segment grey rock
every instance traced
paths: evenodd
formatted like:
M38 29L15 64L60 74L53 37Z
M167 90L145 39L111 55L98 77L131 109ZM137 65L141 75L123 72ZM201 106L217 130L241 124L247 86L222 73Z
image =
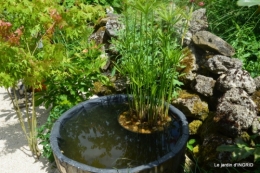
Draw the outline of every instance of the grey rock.
M191 117L191 118L203 120L207 117L209 112L208 105L206 102L202 101L198 95L197 94L193 94L184 90L182 91L181 91L177 99L172 101L172 104L176 107L180 109L187 117Z
M116 92L121 92L125 90L129 85L130 81L129 83L129 79L120 77L119 77L113 82L114 84L114 88Z
M107 34L105 33L106 29L104 26L102 27L101 27L89 37L89 40L94 40L97 45L102 44L104 44L108 42L109 38Z
M212 57L212 55L210 55L205 51L204 50L199 48L193 44L190 44L189 47L191 47L192 51L194 54L196 61L197 68L196 72L195 70L196 74L201 74L205 76L208 76L208 71L205 66L206 62L207 62L208 58Z
M123 28L123 24L121 23L120 22L118 17L120 17L116 15L112 15L112 17L109 17L106 23L106 33L111 37L112 37L116 38L117 36L117 32L121 29Z
M256 86L254 80L247 71L240 69L230 69L226 74L222 74L217 80L216 86L218 90L224 92L232 88L240 88L244 89L247 93L251 94L252 93L256 90Z
M119 15L112 13L108 13L106 17L100 19L97 23L94 28L94 31L97 32L101 27L109 37L110 40L110 37L116 37L116 34L119 29L123 28L123 23L122 25L119 21ZM104 28L106 29L103 29Z
M235 52L234 48L225 41L219 37L207 31L198 31L200 32L196 32L194 36L193 34L192 40L197 46L207 51L217 52L218 53L222 55L229 56L231 57L232 56L236 53Z
M94 31L96 31L101 27L106 26L106 22L107 24L108 20L113 19L118 19L119 15L113 13L109 13L105 16L107 17L100 18L97 22L97 23L94 27Z
M256 87L256 90L259 90L260 88L260 76L259 76L255 78L254 79Z
M90 42L92 39L97 45L101 45L102 44L101 48L100 48L102 52L102 55L101 53L100 58L104 60L105 62L103 66L100 68L103 70L107 70L110 64L110 58L106 52L106 47L109 46L108 41L110 39L106 33L105 32L105 27L103 26L104 27L100 27L96 32L92 34L89 38Z
M214 118L214 119L218 126L219 131L229 136L233 137L237 137L242 131L244 129L246 130L250 128L255 117L257 116L256 107L255 103L253 101L243 89L239 88L233 88L229 90L219 99L216 114Z
M189 31L193 34L194 34L199 31L206 30L208 27L208 23L206 15L206 10L205 8L201 8L197 10L195 10L192 14L192 19L191 19Z
M192 33L188 30L185 35L183 39L183 45L187 45L186 46L190 45L192 38Z
M199 31L204 30L205 30L208 28L208 24L206 14L206 10L205 8L201 8L197 10L195 10L192 14L191 21L189 22L188 23L186 19L179 20L175 26L176 26L177 32L181 35L183 35L184 32L186 32L184 37L183 39L184 45L189 45L192 39L192 35ZM185 26L188 25L188 30L185 29ZM189 13L189 11L186 12Z
M252 133L260 135L260 117L255 117L252 123Z
M194 85L192 87L195 91L205 96L212 96L213 94L214 87L216 82L213 78L204 76L202 75L197 75L194 81Z
M216 55L208 59L205 65L206 68L213 73L217 74L221 74L225 73L230 69L242 69L243 64L242 61L236 58L231 58L221 55Z

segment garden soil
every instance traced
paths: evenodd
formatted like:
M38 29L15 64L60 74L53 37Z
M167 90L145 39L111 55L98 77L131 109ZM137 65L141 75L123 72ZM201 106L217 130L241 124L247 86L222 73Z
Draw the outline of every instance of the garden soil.
M4 88L0 88L0 173L60 173L55 167L55 163L49 163L46 158L41 157L39 160L33 157L30 151L26 140L17 117L7 93L7 92ZM38 126L39 126L45 123L49 113L49 111L40 106L37 108ZM39 147L42 148L42 146Z

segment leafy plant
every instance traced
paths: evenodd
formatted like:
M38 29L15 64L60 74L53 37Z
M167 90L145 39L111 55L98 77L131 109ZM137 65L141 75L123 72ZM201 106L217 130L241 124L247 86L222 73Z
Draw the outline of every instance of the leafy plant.
M196 143L196 139L190 139L187 144L187 148L190 149L188 150L192 152L195 144Z
M66 105L59 105L53 108L52 109L49 115L46 123L39 128L38 129L38 137L40 140L40 144L44 145L43 146L43 150L42 153L45 158L46 158L51 162L55 161L54 160L54 158L51 146L50 145L50 136L51 130L53 126L53 125L58 118L66 111L70 108L69 106L65 104Z
M254 160L255 162L259 162L260 160L260 145L258 144L251 146L244 141L240 138L236 138L235 143L235 145L222 145L218 147L217 146L217 151L222 151L232 152L232 159L235 161L239 161L248 157L252 155L254 155Z
M1 17L0 24L0 48L1 56L0 63L5 65L0 66L0 85L6 88L15 87L18 80L22 80L26 88L32 88L32 112L29 111L28 102L28 98L26 98L26 111L25 115L28 123L27 127L21 110L18 104L18 99L16 93L12 101L14 106L23 131L27 139L30 149L35 156L40 157L37 139L37 122L35 110L35 89L41 89L43 81L49 77L58 74L65 76L70 74L66 71L72 71L75 76L78 72L85 73L82 71L77 71L77 65L68 69L70 62L74 59L79 58L86 59L90 58L89 56L85 57L84 50L90 49L91 44L86 44L87 38L93 30L85 22L93 22L103 14L101 7L94 7L90 5L79 4L67 10L59 4L60 0L25 0L23 1L15 0L0 1L0 13ZM77 46L68 48L64 42L57 42L56 39L61 39L71 42L78 39ZM100 58L96 57L91 57L93 62L100 65Z
M259 68L260 64L259 57L259 40L260 24L259 11L256 6L251 7L250 9L246 7L237 7L237 0L232 0L227 4L225 0L213 0L207 2L207 13L210 31L221 37L221 38L225 40L229 43L235 48L236 52L235 56L243 61L244 66L245 70L249 71L252 77L255 77L259 75Z
M256 5L260 5L260 0L238 0L237 2L238 6L246 6L250 7Z
M111 6L117 10L115 11L121 11L121 0L84 0L85 2L93 4L93 3L98 4L105 6Z
M179 74L176 69L180 66L180 62L182 58L181 44L175 25L185 15L182 9L172 6L170 2L164 3L158 0L152 1L136 0L138 1L124 1L124 18L121 20L125 27L119 33L118 39L113 41L116 48L120 53L122 57L118 61L116 67L120 74L125 75L130 81L130 87L128 91L129 94L133 95L133 102L130 102L130 114L136 119L147 122L151 126L156 125L158 121L164 121L168 114L168 106L165 107L165 102L170 102L171 99L177 95L177 89L183 84L178 79Z
M93 83L96 81L100 81L104 83L108 83L108 79L105 75L101 74L100 68L104 65L104 61L101 57L101 52L98 46L94 45L93 43L83 44L77 44L77 40L64 43L58 40L57 43L61 43L67 46L67 50L69 54L75 55L75 57L73 56L67 61L61 63L59 67L51 71L51 73L46 76L45 82L47 89L43 92L37 94L37 105L43 104L47 107L52 106L54 107L61 104L66 104L69 106L75 105L87 99L94 94L92 93ZM82 52L75 52L80 48L85 50Z
M260 48L260 44L257 37L253 31L253 26L249 26L245 27L242 28L233 21L234 26L235 25L237 30L235 34L234 38L231 43L233 47L236 47L236 54L242 61L244 65L244 68L250 73L252 77L257 77L260 73L260 51L259 53Z
M61 4L68 8L69 8L76 5L80 2L81 3L95 5L101 5L106 7L110 6L114 8L117 12L120 12L121 10L121 0L62 0Z

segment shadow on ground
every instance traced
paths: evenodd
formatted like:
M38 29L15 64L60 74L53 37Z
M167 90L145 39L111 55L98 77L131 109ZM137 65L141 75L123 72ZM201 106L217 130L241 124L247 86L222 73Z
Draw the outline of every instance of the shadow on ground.
M0 157L11 153L15 153L18 150L22 151L26 156L32 157L31 152L29 149L25 135L23 132L17 117L15 110L12 105L11 101L6 91L1 88L0 93ZM47 110L42 106L36 108L37 119L38 123L37 122L38 127L39 127L45 123L47 119L49 114L49 110ZM44 170L49 173L58 173L57 169L55 169L55 164L51 163L49 163L46 159L41 157L39 160L35 157L35 162L39 162L38 161L42 162L42 166L41 169ZM25 108L23 108L21 112L25 113Z

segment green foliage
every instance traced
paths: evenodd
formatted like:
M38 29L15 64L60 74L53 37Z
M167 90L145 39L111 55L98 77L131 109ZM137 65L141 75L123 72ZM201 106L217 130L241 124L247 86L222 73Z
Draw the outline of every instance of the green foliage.
M119 72L130 80L130 85L129 94L132 94L134 98L134 102L130 104L132 115L134 111L140 121L147 120L150 125L155 124L159 118L162 120L168 115L168 108L164 106L164 102L170 102L171 99L176 96L178 88L183 84L178 79L179 74L176 69L180 66L179 62L181 61L182 57L181 45L175 24L185 15L183 10L158 0L152 1L136 0L138 1L124 1L124 17L122 21L124 24L125 28L120 31L118 39L114 41L115 48L119 51L122 56L118 61L116 67Z
M63 76L67 80L79 75L79 82L84 82L83 75L89 81L93 73L97 76L101 76L97 69L103 63L99 57L100 51L90 51L94 44L88 41L88 37L93 31L91 26L99 18L105 14L103 8L100 6L84 5L83 3L79 3L69 9L60 5L60 0L8 0L4 1L0 1L0 51L1 55L0 62L0 86L9 87L15 87L18 80L22 80L25 86L32 89L32 114L26 106L26 115L28 122L28 127L26 127L21 110L19 109L17 95L13 101L14 107L17 108L17 114L23 130L27 138L30 148L35 155L39 157L39 152L37 138L37 123L35 111L35 97L34 93L35 89L42 89L43 82L47 82L54 77L58 78L61 82ZM76 94L77 90L72 91L72 89L69 91ZM78 84L73 79L74 85ZM80 63L88 63L88 65ZM88 87L92 85L85 85Z
M115 12L120 12L121 10L121 0L62 0L62 3L61 4L67 8L71 8L72 6L76 5L80 2L85 4L100 5L107 7L111 6L112 7L117 11Z
M82 51L84 46L81 42L81 47L73 47L74 51L72 52L68 49L66 44L60 42L56 42L57 37L61 38L69 42L72 42L79 39L87 41L87 36L89 36L92 31L85 24L86 21L95 21L100 15L101 7L94 7L81 4L80 7L74 7L67 11L54 1L28 1L26 0L22 2L10 0L11 1L5 1L0 3L1 7L0 8L3 20L9 22L10 22L12 28L5 32L10 32L7 42L4 40L6 36L2 35L3 39L2 40L0 49L1 55L1 64L6 64L5 66L1 66L1 77L13 80L9 82L9 85L1 83L7 87L9 87L16 81L20 79L24 79L24 83L29 86L39 84L47 76L59 66L61 65L60 62L65 63L76 57L76 53ZM38 45L43 44L41 48ZM2 74L6 71L5 75ZM89 47L84 47L85 49Z
M187 144L187 149L188 147L189 151L193 152L193 149L197 141L195 140L197 139L190 139Z
M235 56L243 61L244 67L245 70L249 71L252 77L257 77L260 73L260 58L259 54L260 26L260 15L258 7L254 6L250 8L237 6L237 0L232 0L228 3L224 0L212 0L207 3L207 14L209 23L209 27L210 31L221 37L229 43L235 48L236 52Z
M256 77L259 76L260 72L260 44L259 40L260 38L257 38L257 35L253 32L254 26L246 26L242 28L240 28L233 20L233 23L236 27L237 31L234 36L234 37L231 42L232 46L236 48L236 55L243 61L244 67L250 73L252 77Z
M105 64L104 59L101 58L101 51L100 46L95 45L95 43L88 40L93 31L92 25L104 12L100 6L93 6L80 4L87 11L83 11L86 18L81 23L77 22L75 27L82 31L71 36L70 33L75 31L73 29L63 30L58 29L53 32L52 43L62 46L63 52L62 59L56 67L51 69L44 79L44 84L46 85L46 89L36 95L37 100L36 105L44 104L46 108L52 106L52 109L47 121L39 130L38 137L40 139L43 146L43 156L51 160L53 159L52 150L49 143L49 137L53 124L59 117L64 112L71 107L89 98L93 94L91 90L95 81L100 81L104 83L108 82L108 78L101 74L100 68ZM75 19L72 16L80 17L81 14L77 15L77 6L70 6L69 12L74 15L67 18ZM89 21L86 25L85 21ZM44 48L48 49L44 44ZM68 21L74 23L73 21Z
M66 105L70 106L75 105L87 99L93 95L91 88L93 88L93 83L100 80L103 84L108 82L108 78L100 73L100 69L105 61L100 57L101 53L100 48L91 43L87 43L84 45L77 44L75 39L75 41L71 43L64 43L68 48L68 54L76 55L66 61L60 63L61 66L57 68L52 70L51 72L45 79L46 90L42 92L37 94L37 105L43 104L47 107L51 106L55 107L57 105ZM89 46L89 49L82 52L77 52L77 48L85 48Z
M52 109L45 124L38 128L38 137L40 140L40 144L44 145L43 146L43 150L42 153L45 158L46 158L51 162L55 161L54 160L54 158L52 150L50 144L50 136L51 130L53 126L53 125L58 118L66 111L70 108L69 106L65 105L60 105L53 108Z
M121 0L83 0L86 2L92 4L99 4L105 6L111 6L115 9L117 10L115 11L120 11L121 9Z
M235 143L235 145L222 145L218 147L217 146L217 151L232 152L232 157L233 161L239 161L247 158L252 155L254 155L254 162L259 162L260 160L260 146L259 144L253 145L255 146L250 146L250 144L246 143L243 139L239 138L236 138Z

